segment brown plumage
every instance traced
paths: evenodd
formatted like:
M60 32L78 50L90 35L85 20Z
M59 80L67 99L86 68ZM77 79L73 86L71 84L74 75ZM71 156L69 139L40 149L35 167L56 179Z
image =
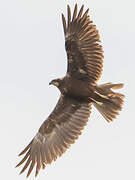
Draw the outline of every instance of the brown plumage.
M44 122L41 126L37 134L30 143L19 155L24 155L23 159L17 166L17 167L25 163L21 173L24 172L27 167L29 167L27 177L29 176L35 165L36 165L36 171L35 175L36 177L41 167L44 169L47 165L54 161L66 151L75 141L79 136L86 125L91 111L91 105L93 104L99 111L108 122L112 121L116 116L122 108L123 101L124 95L111 91L114 89L119 89L123 87L123 84L114 84L110 83L99 85L95 84L101 75L103 63L103 52L102 47L100 44L100 40L98 31L95 26L90 19L88 13L89 9L88 8L84 14L83 11L84 7L83 5L78 13L77 10L77 5L76 3L74 10L72 18L69 5L67 7L68 16L67 23L63 14L62 15L62 19L64 31L65 39L65 46L67 53L68 64L67 73L64 78L52 80L50 83L58 87L61 93L61 96L55 108L48 118Z

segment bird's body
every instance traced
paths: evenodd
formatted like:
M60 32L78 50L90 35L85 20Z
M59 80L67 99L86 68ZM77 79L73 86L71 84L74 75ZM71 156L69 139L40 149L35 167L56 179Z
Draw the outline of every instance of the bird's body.
M66 151L75 141L79 136L86 125L91 112L91 108L92 104L94 105L108 122L112 121L119 113L122 108L123 101L124 95L119 93L114 92L113 89L119 89L123 87L123 84L116 84L108 83L100 85L97 84L102 72L103 60L103 52L102 47L100 44L100 40L98 31L95 26L90 19L88 13L88 9L84 14L83 11L84 7L83 5L77 14L77 4L75 7L72 18L70 8L68 5L68 16L67 23L63 14L62 15L62 19L64 31L65 39L65 47L67 54L68 65L67 69L67 73L64 78L56 79L51 81L50 83L56 86L60 90L61 94L60 98L55 108L49 116L43 123L39 129L38 133L35 136L30 143L20 154L21 155L25 154L22 160L17 166L19 166L26 161L21 173L29 166L27 176L29 176L36 163L36 177L41 167L44 168L53 161L54 161Z
M59 85L58 87L62 94L67 95L73 97L80 98L84 99L82 98L88 99L86 98L92 97L94 90L96 85L92 84L94 85L90 85L89 83L79 79L72 78L72 77L68 75L61 79L60 83L59 81Z

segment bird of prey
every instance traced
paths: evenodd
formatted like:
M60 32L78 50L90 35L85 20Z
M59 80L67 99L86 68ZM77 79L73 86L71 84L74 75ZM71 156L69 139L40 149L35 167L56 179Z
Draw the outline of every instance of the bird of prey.
M123 101L124 95L113 91L113 90L119 89L123 87L123 83L115 84L109 83L98 85L97 82L101 76L103 64L103 52L102 47L100 44L100 40L99 33L96 27L93 23L88 14L89 8L84 13L84 4L78 12L77 3L74 8L73 14L71 17L71 11L69 5L67 7L67 21L62 13L62 19L64 31L65 41L65 47L67 54L67 71L66 75L62 78L52 80L49 84L56 86L60 91L62 93L56 106L48 118L44 121L36 135L23 151L19 155L24 155L23 159L20 162L17 167L25 163L21 173L25 171L28 166L28 170L27 177L29 176L35 165L36 165L36 169L35 176L37 176L41 167L44 169L46 165L51 163L63 154L75 141L79 136L86 125L91 112L91 108L92 104L96 107L105 119L109 122L113 120L122 108Z

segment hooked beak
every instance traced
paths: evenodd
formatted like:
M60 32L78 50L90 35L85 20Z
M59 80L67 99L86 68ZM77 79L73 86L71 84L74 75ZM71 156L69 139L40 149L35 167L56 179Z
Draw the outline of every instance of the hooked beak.
M52 85L52 81L48 83L50 84L48 85Z

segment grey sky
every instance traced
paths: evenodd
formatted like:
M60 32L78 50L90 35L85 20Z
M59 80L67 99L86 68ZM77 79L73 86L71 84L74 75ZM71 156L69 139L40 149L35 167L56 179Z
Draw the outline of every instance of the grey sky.
M0 130L1 144L0 157L1 161L0 166L1 171L0 178L8 179L21 180L25 179L26 173L20 176L18 175L21 169L14 168L20 159L17 156L21 150L25 147L34 136L42 123L47 117L53 109L60 95L59 91L54 87L48 85L49 81L55 78L64 76L66 72L66 53L64 47L64 37L61 19L61 13L66 14L66 5L69 4L73 8L76 1L70 0L49 1L41 0L5 0L0 2L0 80L1 84L0 89L0 115L1 123ZM121 82L125 83L125 87L120 91L126 95L124 109L113 123L108 124L97 111L93 108L89 122L79 139L64 155L55 162L47 166L46 170L40 172L37 180L43 180L62 179L67 180L72 179L76 179L80 180L85 179L100 180L98 179L109 180L120 179L124 180L131 179L135 179L134 167L135 157L135 122L134 97L135 87L134 83L135 75L135 57L134 53L135 51L134 44L135 40L134 7L134 1L130 0L126 1L120 0L115 0L111 1L105 0L88 0L84 1L78 0L78 7L85 3L85 8L90 8L90 16L99 30L104 51L104 67L102 76L99 83L110 82ZM34 177L34 172L29 179L32 180Z

